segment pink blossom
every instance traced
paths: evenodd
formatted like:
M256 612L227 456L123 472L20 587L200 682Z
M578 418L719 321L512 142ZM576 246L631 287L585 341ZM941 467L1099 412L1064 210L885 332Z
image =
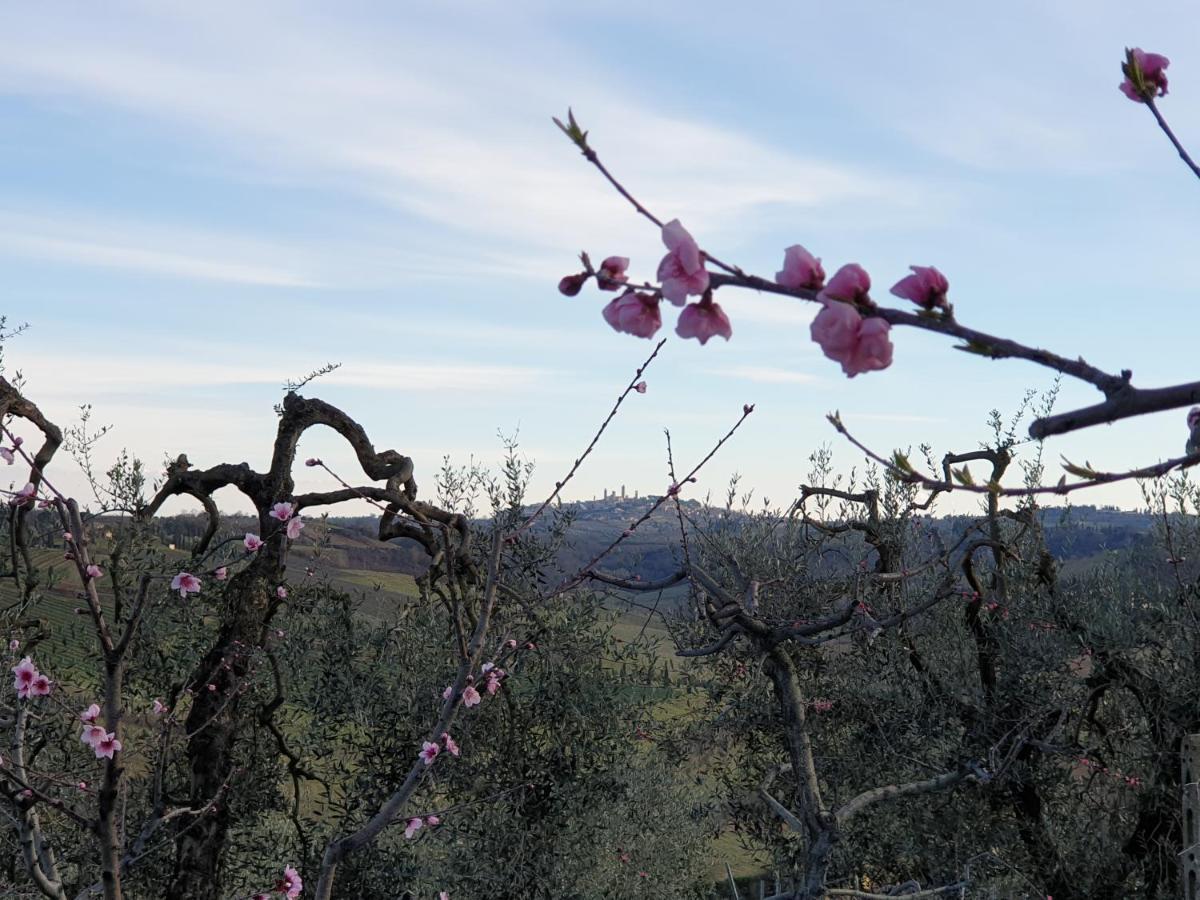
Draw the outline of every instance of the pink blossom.
M80 721L86 724L93 724L99 717L101 713L101 709L97 703L93 703L80 714L79 717Z
M450 900L450 894L446 891L440 891L438 895L438 900Z
M472 685L468 685L462 692L463 705L467 707L472 707L478 705L481 701L481 696L476 688Z
M850 360L850 370L845 372L849 377L866 372L885 369L891 365L893 356L893 346L889 338L890 324L878 317L872 317L863 322L859 332L859 340L855 351ZM848 367L843 362L843 371Z
M864 321L857 311L847 303L822 299L823 308L814 319L810 329L812 337L820 346L825 356L840 363L845 374L850 377L869 371L886 368L892 362L892 346L887 336L891 326L880 318L874 318Z
M244 537L243 543L247 551L254 552L260 549L264 543L258 535L250 533L246 533Z
M64 541L69 543L73 541L73 534L69 531L65 531L62 536Z
M607 304L602 311L603 318L614 330L644 338L651 338L662 325L658 298L651 295L628 291Z
M314 467L322 465L322 461L318 458L307 458L304 464L308 467Z
M14 462L14 455L11 449L0 447L0 456L8 465L12 465Z
M702 295L709 288L709 274L704 267L704 256L692 236L681 224L677 218L662 227L662 239L669 252L660 262L657 273L663 297L677 306L685 305L687 295Z
M453 693L453 686L447 686L443 691L441 695L444 700L449 700Z
M437 757L440 751L439 745L433 742L426 741L422 743L422 748L418 755L424 762L427 766L432 764Z
M17 665L10 670L14 673L14 687L19 698L29 698L32 686L39 673L30 656L25 656Z
M297 515L288 520L286 528L286 532L288 539L295 540L298 536L300 532L305 526L301 516Z
M897 282L889 291L894 295L911 301L927 310L947 307L948 280L939 270L931 266L909 266L913 273Z
M90 747L95 748L98 742L106 737L107 733L105 728L94 724L84 725L83 731L80 736L80 741Z
M91 564L86 567L85 572L88 577L94 579L98 579L103 576L103 572L101 568L95 564Z
M524 646L525 649L531 651L536 650L536 644L532 642L527 642Z
M585 272L565 276L559 280L558 291L565 296L572 297L578 295L590 276Z
M486 675L492 671L495 667L495 663L490 661L482 664L481 667L481 673Z
M436 814L425 816L425 825L432 827L440 825L441 822L440 818Z
M215 569L214 576L215 580L220 581L226 580L228 576L228 568L223 566Z
M732 333L730 321L718 304L709 300L687 305L679 317L676 328L677 335L683 338L697 338L703 346L712 336L720 336L728 341Z
M871 282L868 274L859 264L851 263L842 266L836 273L819 295L819 299L834 299L855 303L869 301L868 294Z
M97 758L104 758L113 759L114 753L122 750L122 744L114 733L106 733L103 738L96 741L93 747Z
M14 638L10 640L9 645L9 651L15 651L19 648L20 644L19 640Z
M486 690L489 695L495 695L499 689L501 680L506 674L503 669L495 669L487 673L485 685Z
M1128 98L1137 102L1146 102L1147 98L1138 88L1139 75L1141 83L1145 86L1149 98L1166 95L1168 82L1165 72L1169 65L1169 59L1163 55L1145 52L1138 47L1128 52L1127 61L1121 65L1125 79L1118 87Z
M155 698L153 702L152 711L155 716L163 716L169 709L159 698Z
M199 592L201 588L201 582L197 577L187 572L180 572L172 579L170 587L174 590L178 590L182 599L186 599L187 594Z
M602 262L597 274L598 287L602 290L614 291L627 281L628 277L625 272L629 264L629 258L612 256L607 258Z
M645 394L647 390L647 384L644 380L637 383L634 387L635 391L640 394Z
M16 506L28 505L36 497L37 489L33 483L28 483L14 494L10 500L10 504Z
M293 504L289 502L276 502L273 506L269 514L272 517L282 522L286 521L292 517L294 511Z
M85 791L88 789L88 785L86 781L79 781L76 786L78 790Z
M443 733L441 736L445 750L453 756L457 758L460 754L460 748L449 733Z
M793 289L819 290L823 287L825 275L820 259L815 257L801 245L797 244L785 249L785 257L783 269L777 272L775 279L779 285Z
M404 835L406 839L412 839L419 830L423 827L425 823L423 819L419 817L415 817L408 820L405 828Z
M506 640L504 646L509 649L515 649L517 646L517 640L509 638L511 639Z
M278 599L282 600L287 598L288 594L287 588L283 585L279 585L276 589L276 595Z
M303 884L300 876L295 868L289 865L285 867L280 890L285 893L288 900L294 900L302 894Z
M1200 423L1200 406L1194 406L1187 412L1187 423L1189 428L1194 428L1199 421Z

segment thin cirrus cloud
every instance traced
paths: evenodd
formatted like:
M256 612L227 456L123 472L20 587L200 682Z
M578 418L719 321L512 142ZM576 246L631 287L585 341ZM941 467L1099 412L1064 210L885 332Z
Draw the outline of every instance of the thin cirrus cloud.
M790 208L838 210L855 200L930 216L928 192L916 184L853 166L784 151L711 123L660 112L598 87L605 74L577 65L548 84L544 69L507 59L498 88L467 39L433 56L409 45L411 52L375 56L359 48L379 40L361 33L318 35L301 21L271 24L286 31L268 45L239 42L214 26L220 13L213 13L208 28L187 32L188 18L159 21L166 34L132 29L105 33L110 40L99 41L91 28L48 32L25 21L16 25L30 40L14 40L0 63L0 82L10 91L69 95L130 111L175 134L203 133L224 154L240 158L245 178L316 180L449 229L487 235L521 247L520 253L562 247L564 233L591 241L627 241L634 228L627 209L552 128L549 119L568 97L578 100L599 133L611 135L621 149L613 155L632 184L653 185L653 198L666 217L683 216L713 238L739 233L756 210ZM687 153L663 154L664 136Z
M156 276L270 287L316 287L318 282L302 274L252 261L243 261L178 249L188 245L188 239L166 240L161 236L141 235L112 239L112 232L99 224L91 234L78 234L77 226L44 221L39 230L5 227L0 217L0 253L7 256L118 270Z
M765 384L810 384L822 381L821 377L807 373L780 367L743 365L722 367L709 370L709 374L725 378L729 378Z
M208 361L191 358L186 366L180 366L173 357L115 355L90 351L86 354L68 355L40 352L28 355L22 365L23 373L39 395L52 396L67 394L77 397L80 384L86 384L93 398L109 393L155 393L203 385L205 389L244 385L280 385L288 375L287 364L276 360L250 364L236 361ZM537 392L557 383L561 373L535 366L481 364L467 360L396 363L360 359L332 371L323 384L362 389L415 390L427 395L472 395L476 393Z

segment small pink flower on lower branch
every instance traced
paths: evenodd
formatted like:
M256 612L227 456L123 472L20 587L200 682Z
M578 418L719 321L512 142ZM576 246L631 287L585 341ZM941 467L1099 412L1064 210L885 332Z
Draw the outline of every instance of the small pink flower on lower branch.
M27 698L30 694L31 687L39 673L30 656L25 656L18 664L11 669L14 675L14 687L19 698Z
M732 336L731 324L727 316L718 304L707 298L698 303L688 304L680 315L676 327L676 334L683 338L696 338L703 345L712 337L721 335L727 342Z
M603 261L597 273L597 284L599 289L607 291L617 291L629 278L625 273L629 263L629 259L624 257L610 256Z
M870 303L869 292L871 284L869 275L861 266L855 263L842 265L818 296L822 299L833 299L845 301L851 303Z
M94 749L100 741L104 739L107 735L106 729L98 725L92 724L87 724L84 727L80 736L80 742Z
M87 576L92 579L98 579L103 576L103 572L101 568L94 564L89 564L85 570Z
M468 685L462 692L462 697L464 706L471 707L478 705L482 698L477 689L472 685Z
M1121 65L1125 79L1118 88L1132 101L1144 103L1149 99L1167 94L1168 81L1165 71L1169 65L1169 59L1161 54L1147 53L1138 47L1128 51L1126 61Z
M80 721L86 724L94 724L101 714L101 709L97 703L93 703L79 714Z
M458 757L460 754L460 748L449 733L442 733L441 738L443 743L444 749L454 757Z
M286 528L286 533L289 540L295 540L305 525L301 516L297 515L288 520Z
M677 306L685 305L687 295L702 295L709 288L709 274L704 266L704 255L689 232L675 219L662 227L662 239L669 252L660 262L657 272L663 297Z
M201 582L196 576L186 572L179 572L172 580L170 585L172 590L178 590L181 597L185 599L188 593L198 593L201 589Z
M243 543L247 551L254 552L260 549L264 543L258 535L250 533L246 533L244 538Z
M888 336L890 324L876 316L866 320L847 302L823 299L823 308L814 319L810 328L812 338L821 348L825 356L840 363L845 374L850 377L866 372L885 368L891 364L893 349Z
M272 507L268 515L282 522L289 520L294 515L294 507L292 503L288 502L277 502Z
M820 290L824 285L825 274L820 259L815 257L799 244L785 248L784 268L776 273L775 281L782 286L794 289Z
M426 766L431 765L436 759L440 751L440 746L436 743L427 741L423 743L422 748L418 755L420 759L424 762Z
M424 827L425 823L421 817L414 817L407 821L404 833L405 839L412 839L420 829Z
M106 758L111 759L114 757L114 753L122 750L122 744L114 733L106 733L101 739L97 740L93 746L97 758Z
M603 318L614 330L643 338L651 338L661 326L661 316L659 308L659 298L652 295L628 291L607 304L602 311Z
M288 900L294 900L302 894L303 884L300 876L295 868L289 865L285 867L283 878L277 888L278 891L285 894Z
M10 500L10 504L14 506L22 506L30 504L37 495L37 487L32 483L28 483L18 491L13 494Z
M899 281L889 290L893 295L909 300L927 310L947 307L948 280L939 270L931 266L910 266L912 273Z

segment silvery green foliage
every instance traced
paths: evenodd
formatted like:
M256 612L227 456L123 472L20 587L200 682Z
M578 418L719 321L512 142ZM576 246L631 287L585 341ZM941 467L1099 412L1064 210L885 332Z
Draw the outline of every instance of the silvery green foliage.
M826 801L834 808L867 788L918 780L974 760L985 777L945 793L930 793L877 804L841 833L829 885L881 888L914 879L926 887L970 879L969 897L1159 898L1178 894L1179 752L1181 736L1200 730L1200 632L1195 625L1200 602L1200 497L1185 476L1146 485L1147 507L1161 512L1158 533L1119 551L1092 553L1097 537L1083 526L1057 526L1054 540L1072 560L1050 559L1037 510L1024 503L974 518L982 535L997 535L1017 556L999 561L986 548L976 552L974 570L986 593L974 627L969 612L972 589L962 576L961 554L950 558L962 594L866 643L847 638L819 648L791 648L808 707L808 731ZM806 525L797 510L755 509L731 491L729 509L702 523L691 550L728 584L743 576L765 583L757 599L764 618L781 623L815 618L853 591L880 617L929 597L940 574L936 569L885 587L862 575L876 568L881 554L855 529L825 531ZM760 660L744 641L720 655L700 659L692 676L708 688L709 710L692 735L714 747L710 765L730 802L725 826L787 876L803 875L806 846L763 802L758 789L769 776L774 797L792 802L797 783L787 764L780 710ZM951 545L970 522L961 518L939 524L909 510L907 488L868 475L861 483L836 485L847 492L875 485L880 491L881 535L900 570L912 570ZM863 511L835 500L810 498L809 515L831 524L863 519ZM817 453L808 483L830 486L827 456ZM1041 474L1036 460L1025 471Z

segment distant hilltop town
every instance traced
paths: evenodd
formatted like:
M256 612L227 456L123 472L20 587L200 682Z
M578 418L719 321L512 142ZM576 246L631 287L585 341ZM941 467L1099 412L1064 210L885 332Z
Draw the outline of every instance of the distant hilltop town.
M602 498L593 497L592 500L603 499L601 500L618 499L624 500L627 499L626 489L626 485L621 485L619 495L615 491L611 491L604 489ZM639 492L635 490L631 499L639 499Z

